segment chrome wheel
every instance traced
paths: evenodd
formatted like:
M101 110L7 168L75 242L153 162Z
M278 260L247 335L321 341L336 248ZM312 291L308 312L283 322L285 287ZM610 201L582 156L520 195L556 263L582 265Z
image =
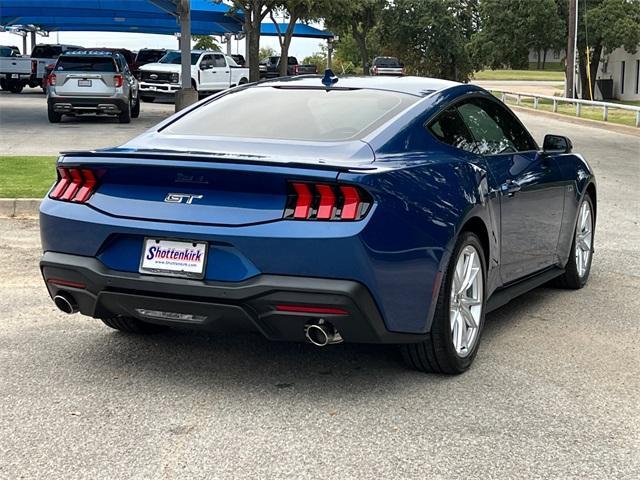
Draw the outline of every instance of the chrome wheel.
M575 236L575 260L577 272L580 278L584 277L588 269L592 252L593 236L593 218L589 202L583 200L578 217Z
M452 342L458 356L465 357L471 353L478 337L482 317L483 291L483 280L482 265L478 250L471 245L467 245L461 251L457 259L453 275L450 300L450 322Z

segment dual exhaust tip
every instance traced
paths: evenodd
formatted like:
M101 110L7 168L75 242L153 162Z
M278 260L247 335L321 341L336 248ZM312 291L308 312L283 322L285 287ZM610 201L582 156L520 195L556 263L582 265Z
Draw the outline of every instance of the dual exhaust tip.
M58 309L65 313L69 314L73 314L79 311L78 305L73 296L65 292L60 292L54 296L53 300Z
M343 339L340 334L331 323L327 322L323 319L320 319L316 322L307 324L305 327L305 336L308 341L314 345L321 347L331 344L335 344L343 342Z

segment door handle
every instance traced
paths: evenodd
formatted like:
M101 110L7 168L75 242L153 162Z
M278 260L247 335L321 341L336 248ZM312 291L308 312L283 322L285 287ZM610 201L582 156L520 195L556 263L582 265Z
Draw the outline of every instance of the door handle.
M521 190L521 186L518 182L514 180L509 179L499 187L502 194L511 197L517 192Z
M225 71L224 73L229 73L229 71Z

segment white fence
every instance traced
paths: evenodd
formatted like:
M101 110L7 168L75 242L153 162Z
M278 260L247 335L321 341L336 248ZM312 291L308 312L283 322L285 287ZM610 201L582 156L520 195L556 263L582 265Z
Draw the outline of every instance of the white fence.
M516 105L522 105L522 98L533 98L533 108L538 109L540 100L542 99L551 101L553 106L552 112L557 112L559 103L564 103L575 104L576 116L580 117L581 113L581 106L592 106L602 108L602 121L608 121L609 110L616 109L635 112L635 126L640 128L640 106L635 106L615 103L577 99L544 95L529 93L514 92L495 89L490 89L492 92L499 93L503 102L506 102L508 97L512 97L516 99Z

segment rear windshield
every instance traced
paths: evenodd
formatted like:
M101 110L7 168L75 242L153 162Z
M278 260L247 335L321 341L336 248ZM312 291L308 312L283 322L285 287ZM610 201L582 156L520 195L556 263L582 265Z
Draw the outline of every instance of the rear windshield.
M61 54L62 50L62 46L48 45L38 45L32 50L31 57L34 58L56 58Z
M386 58L379 58L375 59L374 65L376 66L383 67L399 67L400 65L398 58L388 57Z
M159 63L172 64L181 64L181 52L169 52L159 60ZM191 65L196 65L200 57L200 53L191 53Z
M0 57L11 57L15 56L14 50L9 47L0 46Z
M148 50L144 51L140 51L137 56L137 63L149 63L156 62L165 55L166 51L152 50Z
M55 68L56 71L81 71L85 72L89 71L102 72L116 72L116 67L113 58L109 57L100 57L80 56L76 57L68 56L61 56L58 61Z
M224 96L207 104L180 118L163 130L164 133L180 135L278 139L327 142L360 139L417 101L418 97L396 92L370 90L304 89L260 87L248 89Z

